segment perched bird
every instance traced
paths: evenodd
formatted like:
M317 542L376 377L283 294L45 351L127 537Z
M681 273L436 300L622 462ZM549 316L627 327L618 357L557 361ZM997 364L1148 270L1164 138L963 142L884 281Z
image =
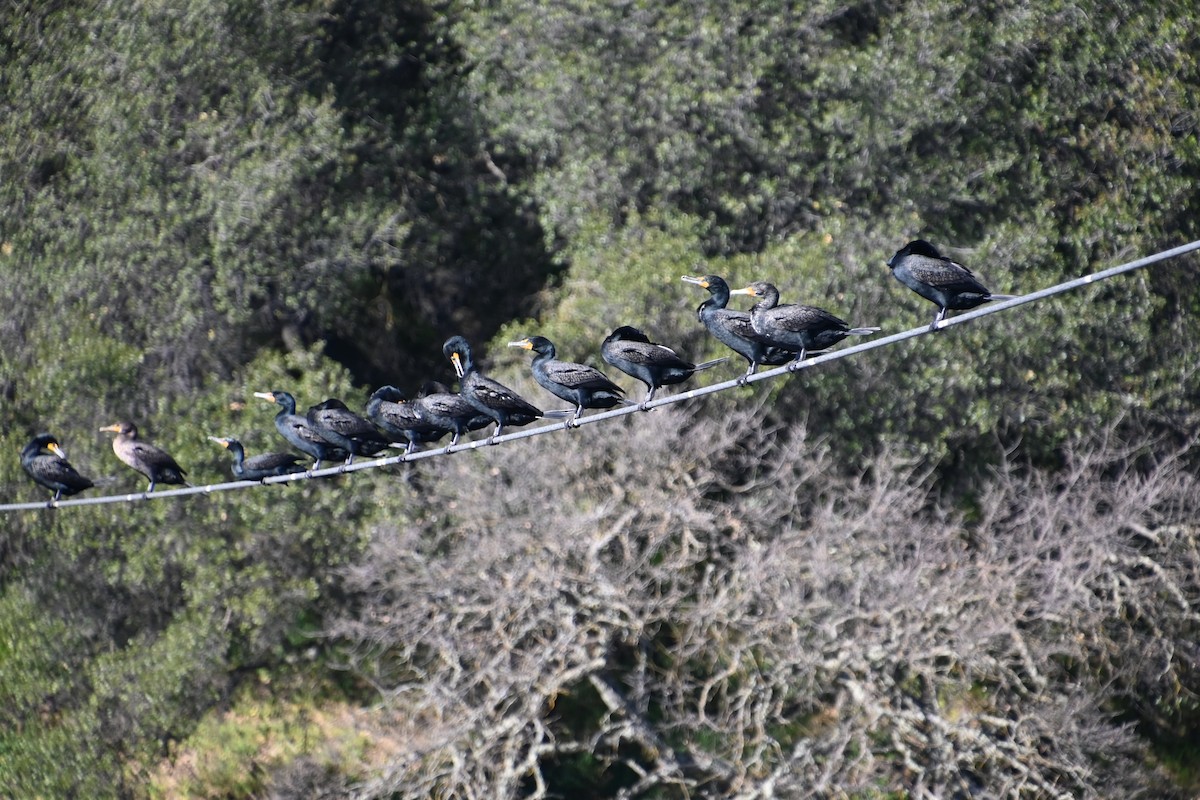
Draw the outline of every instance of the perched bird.
M846 322L826 310L813 306L798 304L779 305L779 292L773 284L759 281L741 289L733 290L730 294L744 294L762 299L751 308L751 320L755 335L768 344L797 354L792 364L804 359L810 351L825 350L850 335L865 335L878 332L879 327L850 328Z
M92 481L78 473L67 460L66 454L54 436L48 433L41 433L29 441L21 450L21 462L24 469L36 483L54 492L53 502L57 502L62 495L71 496L94 486Z
M553 416L562 416L561 412L545 412L521 398L515 391L486 376L475 366L469 344L462 336L453 336L444 343L443 352L452 362L461 383L461 394L477 411L486 415L495 421L497 427L487 441L489 445L500 435L505 425L517 426L527 424L539 418Z
M976 279L970 270L946 257L942 256L933 245L924 240L919 239L910 242L900 249L886 262L895 278L921 296L938 305L939 309L930 326L929 331L935 331L948 310L966 310L993 300L1013 299L1014 295L993 294Z
M301 457L291 453L279 452L262 453L246 460L243 446L237 439L225 437L214 437L207 437L231 452L233 459L231 470L232 474L237 480L260 481L268 477L306 472L306 467L301 464Z
M697 308L697 316L713 336L746 359L748 366L746 373L739 379L739 383L745 383L746 379L755 372L760 364L771 366L782 365L793 359L793 354L789 351L767 345L756 337L749 313L726 308L731 292L725 280L715 274L701 277L682 276L683 281L698 285L708 290L711 296Z
M432 423L448 430L453 434L449 447L457 445L462 434L468 431L479 430L493 423L493 418L480 412L459 393L454 393L441 383L430 381L422 385L416 401L420 408L422 416ZM511 424L524 424L530 420Z
M275 418L274 423L279 433L293 446L315 459L312 469L319 469L322 459L340 457L345 451L330 442L303 416L296 414L296 401L290 393L277 390L270 392L255 392L254 396L277 404L281 407Z
M657 389L662 386L678 384L690 378L695 372L708 369L726 361L727 358L714 359L697 365L681 357L669 347L653 342L640 330L631 326L619 326L603 342L601 352L605 362L645 384L648 391L641 405L642 410L652 400Z
M341 400L331 398L309 408L306 417L311 426L325 439L348 453L345 463L351 464L355 455L371 456L383 451L389 444L386 437L381 434L370 421L349 410Z
M551 341L541 336L532 336L508 343L508 347L516 347L537 353L531 363L533 376L542 387L561 399L575 404L575 409L567 423L573 423L585 408L609 408L621 404L631 404L624 397L624 391L598 370L590 366L556 359L556 348Z
M149 479L148 492L153 492L157 483L191 486L185 479L186 473L169 454L160 448L138 439L138 431L135 425L129 422L120 422L98 429L103 431L116 433L112 445L114 452L120 460Z
M419 402L407 400L402 392L394 386L386 385L375 390L370 396L366 409L367 415L374 424L395 442L404 441L408 443L405 454L411 453L418 444L436 441L451 432L451 428L439 425L424 414Z

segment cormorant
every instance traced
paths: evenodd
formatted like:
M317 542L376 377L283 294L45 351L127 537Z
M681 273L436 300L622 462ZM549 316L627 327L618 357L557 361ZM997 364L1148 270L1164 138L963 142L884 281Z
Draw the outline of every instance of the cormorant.
M453 434L449 447L455 446L464 432L482 429L493 423L493 418L480 412L459 393L454 393L441 383L430 381L422 385L417 401L423 416L435 425L450 430ZM526 424L533 419L515 418L509 424L521 425Z
M461 394L477 411L486 415L496 422L496 428L486 443L492 444L505 425L519 426L547 416L560 416L560 412L545 412L521 398L516 392L482 373L474 364L470 347L463 336L453 336L444 343L443 352L451 361L460 380Z
M54 436L48 433L41 433L29 441L21 450L21 463L25 470L36 483L54 492L54 496L51 502L57 502L62 495L71 496L94 486L92 481L78 473L68 461L66 454Z
M352 463L355 455L372 456L386 449L389 443L370 421L354 413L340 400L331 398L309 408L306 417L308 421L321 436L348 453L346 464Z
M850 328L846 322L824 309L802 304L778 304L779 292L772 283L757 281L730 294L744 294L762 299L751 308L751 322L756 335L768 344L796 353L793 364L804 359L809 352L828 349L849 335L865 335L878 332L879 327Z
M296 401L290 393L277 390L270 392L255 392L254 396L277 404L281 407L275 418L274 423L279 433L291 444L304 453L315 459L312 469L319 469L322 460L329 458L336 458L345 452L322 436L314 426L304 417L296 414Z
M697 307L697 316L713 336L749 361L747 371L738 381L744 384L747 378L755 372L760 364L771 366L783 365L793 359L793 354L786 350L770 346L756 338L749 313L726 308L730 295L730 290L725 280L715 274L701 277L682 276L683 281L698 285L708 290L711 297Z
M508 343L508 347L518 347L536 353L531 365L534 378L545 389L561 399L576 404L574 411L567 423L572 425L585 408L609 408L621 404L632 404L623 397L624 391L598 370L588 365L558 360L553 342L542 336L532 336Z
M919 239L910 242L900 249L886 262L895 278L921 296L938 305L939 309L929 327L929 331L935 331L948 310L966 310L993 300L1013 299L1014 295L993 294L976 279L970 270L946 257L942 256L933 245L924 240Z
M691 377L695 372L707 369L724 362L727 358L714 359L697 365L681 357L669 347L653 342L640 330L631 326L619 326L602 343L602 356L607 363L645 384L648 391L640 406L644 411L659 387L681 383Z
M376 426L396 442L407 441L406 455L412 452L417 444L436 441L451 432L451 428L439 425L424 414L419 402L407 400L402 392L394 386L386 385L373 392L366 407L367 415Z
M169 454L160 448L138 439L138 431L135 425L129 422L120 422L98 429L101 431L116 432L112 445L114 452L120 460L149 479L148 492L153 492L157 483L191 486L185 479L186 473Z
M231 469L232 474L237 480L260 481L268 477L306 472L306 467L300 463L301 457L291 453L279 452L261 453L246 460L243 446L237 439L225 437L209 437L208 438L229 450L233 457Z

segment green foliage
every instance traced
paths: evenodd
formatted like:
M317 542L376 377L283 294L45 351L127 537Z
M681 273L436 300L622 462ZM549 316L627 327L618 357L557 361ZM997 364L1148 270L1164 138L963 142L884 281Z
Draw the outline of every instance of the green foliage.
M991 3L623 4L320 2L172 0L131 6L91 1L11 4L0 12L0 171L0 415L0 488L14 502L48 497L23 474L15 455L33 432L54 431L98 493L136 491L144 482L115 459L100 426L127 418L183 464L196 484L226 480L229 457L206 436L236 435L251 453L285 449L256 390L288 389L304 407L333 396L361 409L368 386L450 377L439 344L452 333L466 334L500 375L537 397L524 355L502 345L535 331L554 339L564 357L604 367L598 344L615 325L633 324L696 361L727 355L694 319L705 294L678 277L706 273L777 283L786 302L808 302L888 334L927 322L934 309L892 279L882 262L913 236L929 238L999 292L1023 292L1198 236L1200 63L1195 14L1187 4ZM157 759L192 734L213 767L190 791L249 796L269 787L263 772L240 784L233 766L246 757L283 771L309 754L254 756L285 722L262 728L212 711L248 675L267 675L308 646L345 599L342 583L382 527L404 518L453 538L464 524L459 491L430 508L423 469L403 469L208 497L11 515L0 549L0 794L16 796L132 796ZM1060 468L1065 444L1112 425L1150 460L1194 435L1200 376L1186 344L1200 338L1200 296L1188 266L1168 264L968 326L704 402L696 413L721 419L754 402L759 432L808 426L844 476L871 474L879 452L892 450L931 470L938 500L981 514L977 479L1006 457L1039 468ZM636 508L645 476L613 459L600 472L598 492L562 506L564 515L597 513L606 490ZM1196 715L1187 679L1155 702L1129 702L1163 731L1189 728ZM742 452L704 496L718 508L767 469ZM560 756L564 787L600 779L604 765L585 752ZM731 536L738 526L717 512L694 529ZM737 357L694 380L725 380L743 369ZM584 727L600 713L594 701L576 710ZM351 772L334 757L315 768Z

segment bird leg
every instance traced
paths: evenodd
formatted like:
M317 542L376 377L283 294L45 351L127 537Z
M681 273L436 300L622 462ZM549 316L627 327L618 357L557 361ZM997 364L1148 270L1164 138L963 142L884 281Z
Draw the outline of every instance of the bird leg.
M758 361L751 361L746 371L737 381L737 386L745 386L749 378L756 370L758 365Z
M789 363L787 368L788 372L794 372L799 366L800 362L806 358L807 352L805 348L801 348L801 349L795 358Z
M155 480L151 479L148 486L147 493L151 493L154 491L156 484Z
M939 306L939 309L934 318L929 328L929 332L936 332L939 325L943 320L947 311L948 310L944 307Z

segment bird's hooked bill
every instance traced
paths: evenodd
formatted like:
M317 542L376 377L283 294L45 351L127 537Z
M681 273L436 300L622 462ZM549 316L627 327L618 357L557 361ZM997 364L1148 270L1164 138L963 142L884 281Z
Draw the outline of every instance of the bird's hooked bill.
M458 378L462 378L464 375L464 370L461 361L460 355L456 352L451 355L451 361Z

